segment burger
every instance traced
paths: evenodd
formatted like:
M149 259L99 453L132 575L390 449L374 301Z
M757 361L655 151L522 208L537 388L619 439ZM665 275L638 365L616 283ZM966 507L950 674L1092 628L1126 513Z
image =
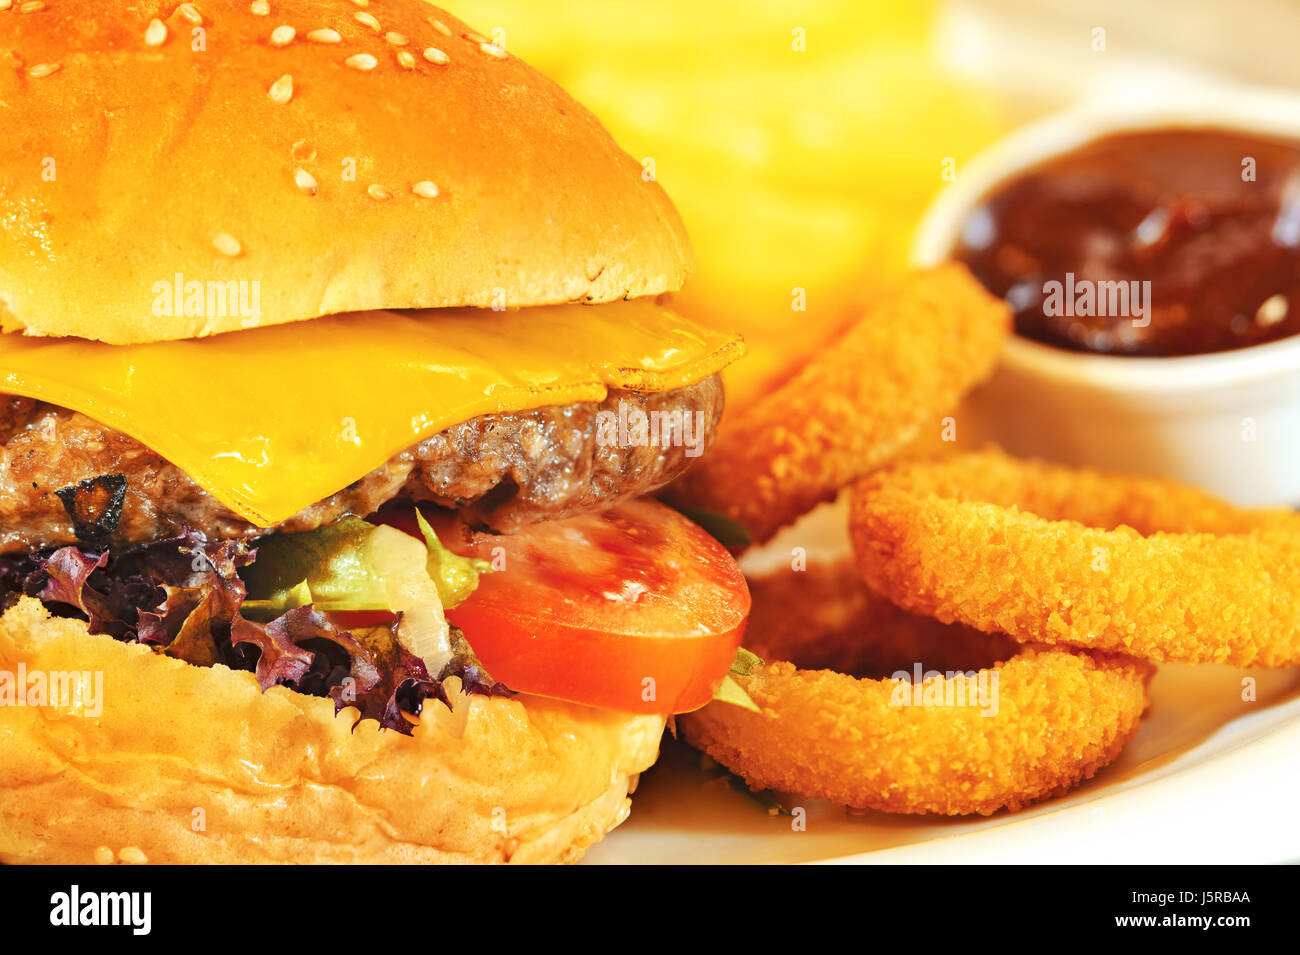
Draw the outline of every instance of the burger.
M743 578L725 547L685 516L650 498L706 450L723 408L718 372L742 353L741 341L675 315L664 298L686 280L690 252L680 218L658 184L568 95L486 36L420 0L43 1L0 11L0 110L7 139L0 174L0 862L570 862L627 816L636 777L654 762L667 719L724 693L750 604Z

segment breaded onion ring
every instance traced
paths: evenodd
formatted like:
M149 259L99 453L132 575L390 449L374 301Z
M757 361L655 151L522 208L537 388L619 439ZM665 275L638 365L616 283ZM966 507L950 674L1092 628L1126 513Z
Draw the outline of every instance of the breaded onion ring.
M752 605L743 645L763 659L788 661L805 670L829 669L858 676L886 676L901 668L910 669L914 661L942 664L945 670L976 670L1012 656L1017 645L1010 637L948 624L901 609L887 599L871 592L861 580L851 558L829 563L810 563L805 571L788 570L748 579Z
M1147 702L1145 688L1151 665L1129 658L1052 648L1027 647L988 673L997 673L996 715L986 716L974 706L899 705L896 693L916 689L896 681L858 679L836 672L799 670L789 663L772 663L739 680L762 713L716 703L678 720L687 741L742 777L754 789L773 788L856 807L901 813L988 814L1064 793L1114 759L1136 731ZM921 683L921 692L947 693L951 681L939 675Z
M1011 323L1007 305L989 294L959 265L948 265L916 274L892 296L882 300L778 388L750 406L736 420L725 420L711 452L672 486L667 497L676 505L717 511L745 526L755 544L767 541L781 528L895 455L925 427L941 428L941 415L953 408L968 389L990 373Z
M853 491L851 529L859 569L871 587L907 609L1033 642L1114 650L1153 660L1279 666L1300 663L1300 516L1284 511L1243 511L1202 492L1165 479L1116 476L1014 459L993 451L953 457L945 461L902 465L866 478Z

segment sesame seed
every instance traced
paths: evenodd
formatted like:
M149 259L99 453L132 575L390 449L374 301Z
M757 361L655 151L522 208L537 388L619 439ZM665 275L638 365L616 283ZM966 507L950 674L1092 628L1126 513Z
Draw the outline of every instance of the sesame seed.
M213 236L212 243L215 249L223 255L230 257L238 257L242 252L242 246L238 239L228 233L222 232L218 232Z
M385 39L391 44L397 46L407 46L410 40L404 35L400 33L390 31L385 34Z
M345 61L345 65L353 69L364 72L371 71L377 66L378 62L374 55L362 53L348 57Z
M12 0L0 0L0 12L10 9L12 5Z
M147 856L139 847L127 846L120 850L118 854L118 858L122 863L130 865L140 865L147 864L148 860Z
M94 862L98 865L111 865L114 861L115 857L113 851L107 846L102 845L95 848L93 852L93 856ZM8 9L8 6L4 0L0 0L0 10Z
M250 10L254 16L268 16L270 12L270 6L268 0L254 0L250 5Z
M181 3L175 11L192 24L197 25L201 25L203 21L202 17L196 8L191 3Z
M487 37L475 32L466 33L467 38L476 43L480 44L492 42Z
M38 12L44 9L46 5L42 0L31 0L23 3L18 8L20 13L31 13Z
M436 30L446 36L451 36L452 34L451 30L441 20L433 19L430 21Z
M412 187L412 192L419 197L431 199L439 196L439 190L436 184L431 181L425 180L415 183Z
M155 18L150 23L145 34L145 41L148 46L155 47L162 45L165 41L167 37L167 26L160 20Z
M278 104L283 105L289 102L293 95L293 81L291 75L285 74L278 79L268 90L268 94L271 100Z
M359 22L377 32L381 31L381 26L375 15L362 11L354 14L354 18Z
M49 62L33 65L28 71L29 76L35 78L39 78L51 75L60 69L61 64L57 62Z
M310 196L316 195L318 187L317 182L313 176L305 170L299 168L294 171L294 179L297 186L302 192Z
M503 59L507 57L507 52L502 48L490 42L479 43L481 51L494 58Z
M336 44L342 41L339 33L332 29L325 28L311 31L307 35L308 40L319 43L330 44Z
M386 200L392 198L392 194L385 188L377 184L371 184L367 190L367 194L372 198L378 200Z
M351 0L357 7L365 8L369 6L369 0Z
M292 42L296 35L296 31L294 27L286 25L281 25L273 30L270 37L270 45L277 47L283 47L288 45Z
M433 63L442 64L446 64L450 61L448 55L439 49L430 46L423 51L423 55L426 60Z
M295 162L303 163L315 161L317 155L316 150L307 140L299 140L294 143L291 148L291 156Z
M396 59L399 66L404 69L409 70L413 69L415 65L415 58L409 51L403 50L399 50L396 54Z

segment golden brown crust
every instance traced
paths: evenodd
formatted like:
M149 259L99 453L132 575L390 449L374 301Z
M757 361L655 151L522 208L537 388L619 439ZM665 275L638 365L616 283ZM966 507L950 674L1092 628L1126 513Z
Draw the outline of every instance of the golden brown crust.
M0 706L0 862L88 863L106 858L164 863L232 862L363 863L573 861L627 815L629 782L655 761L664 719L624 714L532 698L496 699L457 696L453 712L432 701L413 737L379 731L372 721L353 727L346 713L335 718L332 702L276 688L262 695L251 674L192 666L104 636L90 636L80 622L50 618L38 601L24 599L0 618L0 672L88 671L103 674L102 715L48 706Z
M1290 666L1300 662L1300 516L1287 511L1241 510L1198 490L1161 478L1122 476L1011 458L993 450L939 461L901 465L866 477L853 490L851 531L858 568L869 586L904 608L989 632L1004 632L1021 641L1111 650L1157 661L1229 663L1238 666Z
M1136 732L1148 702L1146 687L1153 669L1148 663L1118 656L1028 645L1006 662L980 674L988 686L988 707L943 705L946 693L963 700L958 680L935 676L922 685L939 704L899 704L913 687L890 680L857 679L837 672L800 670L788 663L771 664L740 680L762 713L716 703L678 720L686 740L744 778L755 789L771 788L860 808L899 813L989 814L1065 793L1112 761Z
M1125 657L1021 646L1002 634L988 634L904 611L866 589L850 559L830 564L811 564L805 571L782 571L750 582L754 606L744 644L771 662L741 681L762 713L716 703L678 719L684 738L745 779L755 789L772 788L810 798L825 798L854 807L904 813L987 814L1064 793L1114 759L1137 730L1146 703L1145 686L1153 667ZM893 679L900 671L912 676L916 665L929 674L916 697Z
M0 98L11 140L0 161L0 328L44 335L71 335L119 343L190 337L367 309L601 302L677 289L689 265L689 246L678 215L661 189L580 104L513 55L503 55L458 19L418 0L388 0L363 10L348 0L273 0L270 16L254 15L247 0L195 3L203 22L191 24L174 3L110 1L93 5L52 3L37 12L0 18ZM174 283L178 274L187 282L259 281L261 315L157 315L161 283ZM293 88L285 103L269 92L286 75ZM316 30L335 30L339 42L321 43L308 38ZM273 30L293 30L285 46L272 43ZM446 64L425 57L430 48L446 54Z
M787 661L804 670L833 670L859 677L887 675L918 660L942 664L945 669L976 670L1012 656L1017 646L1014 640L1001 634L988 634L907 611L867 589L850 557L827 563L811 562L804 571L786 570L747 579L753 604L744 636L744 646L766 661Z
M1010 327L1010 310L990 295L958 264L915 273L894 294L885 296L819 355L736 418L725 419L711 453L670 488L669 496L677 504L717 511L741 523L758 544L852 482L900 453L926 427L942 430L942 417L954 408L962 395L991 371Z

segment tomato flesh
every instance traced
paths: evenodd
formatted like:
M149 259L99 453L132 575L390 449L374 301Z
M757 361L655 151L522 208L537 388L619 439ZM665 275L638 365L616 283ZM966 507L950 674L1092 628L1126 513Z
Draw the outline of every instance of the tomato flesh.
M711 700L740 643L751 603L743 575L730 554L713 537L677 512L649 499L620 504L600 513L531 525L510 536L471 532L450 512L421 508L445 545L457 553L491 561L495 571L481 575L477 588L464 603L447 611L448 620L462 630L489 674L516 691L631 712L676 713L700 708ZM410 505L383 508L373 519L419 536Z

